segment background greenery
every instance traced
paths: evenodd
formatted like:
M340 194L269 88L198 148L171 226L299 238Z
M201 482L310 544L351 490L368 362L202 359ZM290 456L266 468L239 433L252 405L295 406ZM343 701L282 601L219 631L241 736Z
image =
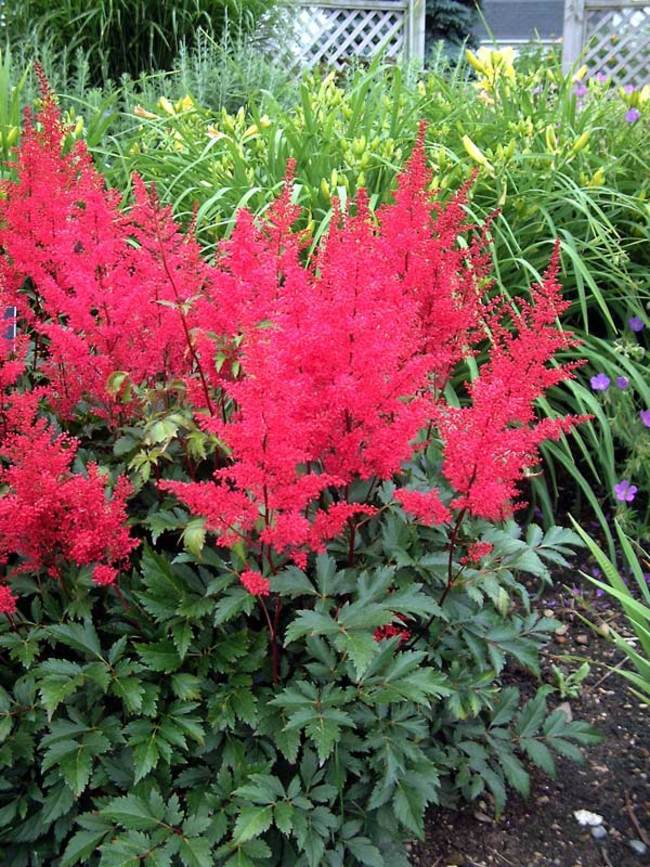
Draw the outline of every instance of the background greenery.
M192 48L200 31L218 40L227 29L233 36L252 31L264 13L270 9L273 0L176 0L172 3L165 0L61 0L53 4L48 0L23 0L3 5L4 30L9 41L15 43L36 41L54 51L66 53L80 48L85 53L93 83L100 84L107 79L119 81L123 74L137 75L146 71L164 70L172 67L181 49Z

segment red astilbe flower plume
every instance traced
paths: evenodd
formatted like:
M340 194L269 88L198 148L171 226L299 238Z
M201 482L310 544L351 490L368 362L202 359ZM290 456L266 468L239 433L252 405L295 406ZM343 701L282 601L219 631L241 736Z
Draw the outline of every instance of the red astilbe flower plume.
M4 584L0 584L0 613L10 615L15 613L17 600L10 588Z
M395 491L395 498L402 506L407 513L414 516L420 522L427 525L443 524L451 520L451 514L441 501L437 491L420 492L422 491L403 488Z
M312 267L300 264L300 246L289 229L294 212L286 193L270 216L270 224L257 231L246 214L239 220L246 242L256 282L250 305L242 298L235 314L242 332L238 351L242 374L221 384L236 408L227 420L215 415L202 424L228 445L232 463L215 473L215 483L163 482L162 487L177 494L192 510L206 516L208 528L218 532L224 545L255 531L260 542L303 563L307 551L318 551L345 526L353 527L358 515L373 513L372 507L347 502L347 496L324 511L315 507L316 499L328 488L344 489L355 479L389 479L412 454L412 442L429 416L428 383L431 359L419 349L415 301L405 298L385 250L387 241L368 213L365 196L359 195L355 217L337 215ZM245 261L236 257L232 241L222 264L224 275L214 280L215 304L224 293L224 305L233 304L234 290L243 292Z
M56 578L63 563L72 562L79 566L96 564L98 583L108 583L109 568L116 575L115 565L126 560L138 542L132 538L126 525L126 500L132 488L126 477L118 478L110 498L106 497L106 481L96 465L90 463L87 476L72 473L71 468L78 446L77 441L64 434L55 438L44 419L36 418L38 394L14 394L0 419L3 435L0 444L0 456L7 464L0 468L0 483L9 489L0 499L0 563L7 564L11 556L20 558L15 571L46 571Z
M479 242L484 239L482 232L476 235L467 251L457 244L458 237L474 228L467 219L464 211L472 181L464 185L445 206L430 195L429 188L433 175L427 164L425 149L426 124L422 123L412 155L399 177L394 203L382 206L379 215L385 240L383 253L391 258L391 265L405 295L415 303L418 338L423 352L428 353L435 384L441 391L453 368L484 335L482 326L484 281L489 267L489 259L480 253Z
M240 578L241 583L250 594L256 596L268 596L270 593L270 581L255 570L247 570L241 573Z
M572 334L557 329L555 321L568 304L562 300L558 281L559 251L556 247L551 264L541 284L531 287L531 302L521 301L519 312L510 311L515 327L510 329L496 317L490 322L494 341L488 361L481 367L479 376L468 387L472 405L461 408L438 404L436 416L444 447L443 473L458 493L451 506L489 520L501 520L512 513L512 500L518 496L518 484L527 469L539 463L539 444L548 439L556 439L585 418L580 416L536 421L535 403L549 388L571 377L576 364L549 366L556 352L576 344Z
M421 137L410 163L400 177L395 204L384 207L375 220L369 213L364 192L358 195L355 215L336 213L311 265L300 262L301 244L290 228L298 210L290 204L288 187L261 228L247 212L240 215L232 240L225 246L209 289L193 309L206 365L214 332L236 336L237 367L219 375L219 386L233 412L198 416L200 423L226 445L230 461L205 483L161 482L161 487L179 497L228 546L251 540L273 568L270 550L304 565L308 551L321 551L327 541L348 528L353 545L355 528L371 516L374 507L348 501L349 486L356 480L386 480L395 477L413 454L415 437L432 421L438 422L445 449L444 473L458 493L451 506L498 520L508 513L525 469L536 461L539 442L571 428L576 419L534 422L534 403L548 388L571 375L570 367L548 367L555 352L573 341L554 326L563 307L557 283L557 253L543 285L532 289L532 302L509 314L515 327L512 334L503 312L486 298L485 258L476 246L468 255L457 248L456 235L465 228L462 193L446 208L432 206L426 189L429 182ZM449 406L437 395L451 369L489 334L493 341L491 358L469 390L473 405L460 410ZM395 496L408 512L427 524L443 523L452 517L435 491L401 490Z
M89 400L104 415L110 416L115 404L105 385L111 372L123 369L136 384L160 379L185 378L196 371L198 360L187 319L191 301L210 284L212 268L201 258L199 246L191 234L182 235L167 208L161 206L153 190L148 190L138 178L134 179L135 202L130 211L121 211L118 191L107 190L83 142L78 142L66 153L64 147L66 131L48 85L43 82L43 106L34 122L28 114L15 166L15 180L4 182L0 202L0 274L21 321L35 334L43 361L40 372L48 378L48 401L62 416L71 416L82 397ZM22 290L29 279L38 296L35 305Z

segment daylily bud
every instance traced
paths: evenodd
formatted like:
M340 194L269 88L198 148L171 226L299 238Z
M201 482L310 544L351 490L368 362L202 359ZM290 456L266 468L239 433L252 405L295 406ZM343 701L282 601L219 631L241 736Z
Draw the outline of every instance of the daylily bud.
M193 109L195 104L193 100L189 95L186 95L176 102L176 109L180 111L188 111Z
M136 105L133 111L134 115L141 118L150 119L156 119L157 115L147 110L141 105Z
M484 65L480 62L478 58L471 50L467 49L465 53L465 57L472 68L476 71L484 75L486 74Z
M163 109L167 114L173 115L176 113L174 107L170 101L170 100L163 96L161 96L158 101L159 107Z
M558 143L557 138L553 124L549 124L546 128L545 133L545 137L547 150L553 152L557 150Z
M17 141L19 134L19 128L15 126L11 126L5 136L5 143L7 147L11 147Z
M605 181L605 172L602 166L593 175L590 182L590 186L602 186Z
M572 152L576 153L584 149L587 145L589 141L590 137L590 132L585 130L578 138L575 142L572 148Z
M467 135L464 135L462 139L463 146L468 155L477 163L487 169L490 173L494 172L493 166L482 152Z

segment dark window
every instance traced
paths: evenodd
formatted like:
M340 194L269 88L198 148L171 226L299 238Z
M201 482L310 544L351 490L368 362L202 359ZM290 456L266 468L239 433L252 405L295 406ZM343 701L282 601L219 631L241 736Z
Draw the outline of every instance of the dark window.
M495 38L500 42L527 40L538 36L543 39L556 39L562 35L564 11L564 0L512 0L483 0L482 12ZM478 39L489 39L488 35L482 22L477 30Z

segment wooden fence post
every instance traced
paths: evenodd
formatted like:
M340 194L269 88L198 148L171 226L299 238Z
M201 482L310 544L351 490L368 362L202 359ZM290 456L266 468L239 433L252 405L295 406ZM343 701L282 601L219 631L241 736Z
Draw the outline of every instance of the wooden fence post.
M408 5L408 14L407 37L405 44L405 60L410 61L416 59L424 63L425 45L425 28L426 0L409 0Z
M584 47L585 25L585 0L565 0L565 10L563 36L562 67L564 74L568 73L578 60Z

